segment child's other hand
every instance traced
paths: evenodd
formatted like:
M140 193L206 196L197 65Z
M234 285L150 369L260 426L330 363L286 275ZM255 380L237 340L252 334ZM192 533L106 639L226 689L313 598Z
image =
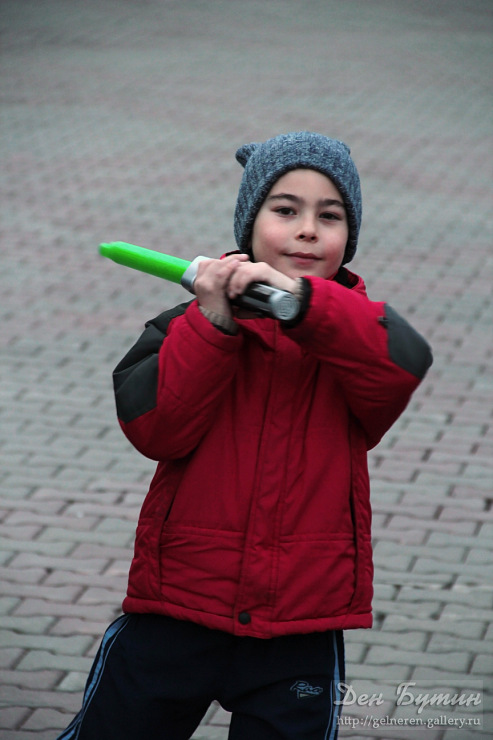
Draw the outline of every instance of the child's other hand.
M247 254L235 254L221 259L202 260L198 265L197 276L194 282L194 291L200 306L210 311L232 318L233 314L228 297L228 289L232 278L238 268L248 262L249 258Z

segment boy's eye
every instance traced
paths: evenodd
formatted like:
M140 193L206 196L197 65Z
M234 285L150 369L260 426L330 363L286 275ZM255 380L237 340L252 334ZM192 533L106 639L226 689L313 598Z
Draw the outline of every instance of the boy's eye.
M331 212L325 212L321 214L321 218L328 220L341 220L341 216L337 213Z
M294 211L292 207L288 206L281 206L276 209L276 213L278 213L282 215L290 215L294 214Z

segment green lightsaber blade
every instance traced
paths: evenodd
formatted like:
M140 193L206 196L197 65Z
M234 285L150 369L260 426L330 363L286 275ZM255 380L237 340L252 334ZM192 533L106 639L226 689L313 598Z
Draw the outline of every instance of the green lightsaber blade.
M124 242L113 242L99 244L99 251L101 255L109 258L119 264L180 284L189 292L194 293L194 283L200 262L211 258L197 256L192 262ZM244 293L233 300L234 305L278 319L288 321L292 320L297 316L300 309L300 303L294 294L278 289L266 284L254 282L250 284Z
M102 256L106 257L119 264L180 284L183 275L191 263L186 260L127 243L123 242L112 242L99 244L99 251Z

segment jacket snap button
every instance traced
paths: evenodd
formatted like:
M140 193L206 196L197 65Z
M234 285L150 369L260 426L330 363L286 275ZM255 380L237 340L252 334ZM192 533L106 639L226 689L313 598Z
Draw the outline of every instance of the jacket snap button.
M239 614L238 618L239 622L243 625L248 625L251 621L251 617L249 613L245 611L244 611Z

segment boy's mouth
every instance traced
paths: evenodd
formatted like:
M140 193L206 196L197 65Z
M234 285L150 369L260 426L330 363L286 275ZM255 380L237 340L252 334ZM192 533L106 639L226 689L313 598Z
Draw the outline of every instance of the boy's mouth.
M297 262L306 264L320 259L321 258L312 253L297 252L295 253L291 253L287 254L287 256Z

